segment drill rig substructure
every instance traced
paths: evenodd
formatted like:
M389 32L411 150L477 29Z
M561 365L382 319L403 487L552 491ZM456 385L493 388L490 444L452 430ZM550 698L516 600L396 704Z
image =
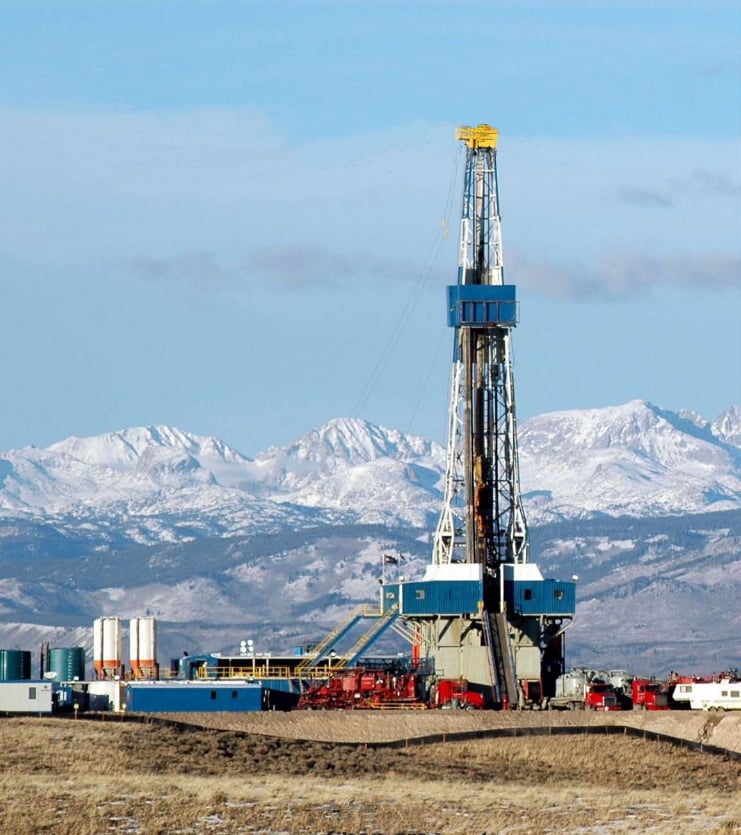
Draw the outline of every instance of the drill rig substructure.
M422 581L385 589L383 607L398 605L400 614L418 637L419 651L434 658L436 673L444 678L464 678L487 694L493 707L540 706L555 690L555 679L564 671L563 633L575 614L575 583L544 579L536 566L528 561L528 532L520 493L511 335L519 317L515 286L504 283L496 160L497 129L483 125L459 128L456 137L467 145L457 285L448 287L448 323L454 330L449 416L449 432L443 506L434 539L433 560Z

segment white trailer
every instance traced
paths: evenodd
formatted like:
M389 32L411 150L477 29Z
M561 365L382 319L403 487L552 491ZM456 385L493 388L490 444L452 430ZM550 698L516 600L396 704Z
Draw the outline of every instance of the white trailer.
M37 713L50 714L52 710L52 684L48 681L23 680L23 681L0 682L0 713Z
M675 701L689 701L692 710L741 710L741 681L733 681L729 679L724 679L718 682L702 682L684 683L677 686L673 697Z

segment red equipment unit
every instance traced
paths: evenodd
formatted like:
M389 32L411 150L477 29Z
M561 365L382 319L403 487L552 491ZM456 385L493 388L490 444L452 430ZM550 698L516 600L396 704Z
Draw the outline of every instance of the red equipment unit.
M670 708L667 690L664 685L648 679L634 679L632 683L632 701L634 710L669 710Z
M376 671L357 668L334 673L325 681L315 683L300 697L298 705L298 709L381 709L404 708L423 708L427 705L418 695L419 678L415 673L397 673L382 670Z
M480 692L468 690L468 681L464 679L439 679L431 690L430 703L431 708L449 709L454 708L470 710L480 710L484 708L484 696Z
M298 701L298 709L424 709L428 708L477 710L484 708L484 695L468 688L468 681L464 679L438 679L430 690L428 703L424 678L414 672L396 672L392 670L370 670L363 668L354 668L335 672L325 681L319 681L311 685Z

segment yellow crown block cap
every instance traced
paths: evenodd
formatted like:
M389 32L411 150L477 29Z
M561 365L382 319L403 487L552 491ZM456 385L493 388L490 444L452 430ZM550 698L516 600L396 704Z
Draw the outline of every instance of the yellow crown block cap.
M457 128L456 135L456 139L464 141L471 148L484 147L495 148L499 131L491 126L483 123L475 127L465 126Z

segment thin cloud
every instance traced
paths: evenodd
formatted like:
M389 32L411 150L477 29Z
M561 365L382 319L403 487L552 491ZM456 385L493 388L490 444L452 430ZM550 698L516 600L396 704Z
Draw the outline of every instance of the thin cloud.
M617 191L617 197L619 202L625 203L633 206L646 207L656 206L657 207L670 207L676 204L676 200L666 192L652 189L635 187L619 187Z
M413 265L390 259L379 259L364 253L345 255L320 245L306 244L296 244L283 246L264 247L255 250L244 265L245 269L252 273L257 272L287 289L298 289L316 286L340 286L348 280L361 277L371 277L380 281L391 280L397 281L409 275Z
M255 249L245 260L230 265L219 262L213 254L208 252L194 252L171 257L141 256L117 262L124 270L147 281L177 283L203 289L231 291L258 281L268 281L271 287L288 291L318 288L351 286L351 280L358 279L399 282L417 276L418 266L391 259L378 259L363 253L346 255L319 245L301 243Z
M132 272L145 279L157 282L181 282L194 283L205 286L223 285L232 279L232 272L219 264L211 253L205 252L195 252L169 258L161 257L141 256L120 262L128 271Z
M508 279L539 292L548 297L580 301L624 300L647 295L659 289L670 287L695 290L699 293L709 291L741 290L741 256L717 254L654 257L618 255L600 258L589 264L573 263L567 266L531 262L514 258L508 269Z
M686 177L669 181L663 186L618 186L614 194L617 202L637 207L646 207L673 208L683 201L695 200L702 196L719 197L727 197L735 200L741 197L741 181L734 175L727 171L719 170L696 169Z
M697 170L692 174L691 181L691 185L694 185L696 190L700 189L708 193L735 198L741 197L741 181L724 172L703 170Z
M256 249L242 262L230 265L220 264L212 253L196 252L169 258L141 256L120 263L126 271L147 281L180 284L201 292L235 292L258 283L271 289L287 292L302 292L318 289L352 289L358 281L374 280L379 284L421 281L418 265L390 259L377 259L362 253L346 255L318 245L294 244ZM675 256L623 255L602 256L588 263L576 262L558 265L520 257L515 253L507 260L506 279L548 297L586 302L593 301L630 299L669 287L705 291L741 290L741 256L726 254L703 254ZM436 282L449 274L432 266L426 277Z

